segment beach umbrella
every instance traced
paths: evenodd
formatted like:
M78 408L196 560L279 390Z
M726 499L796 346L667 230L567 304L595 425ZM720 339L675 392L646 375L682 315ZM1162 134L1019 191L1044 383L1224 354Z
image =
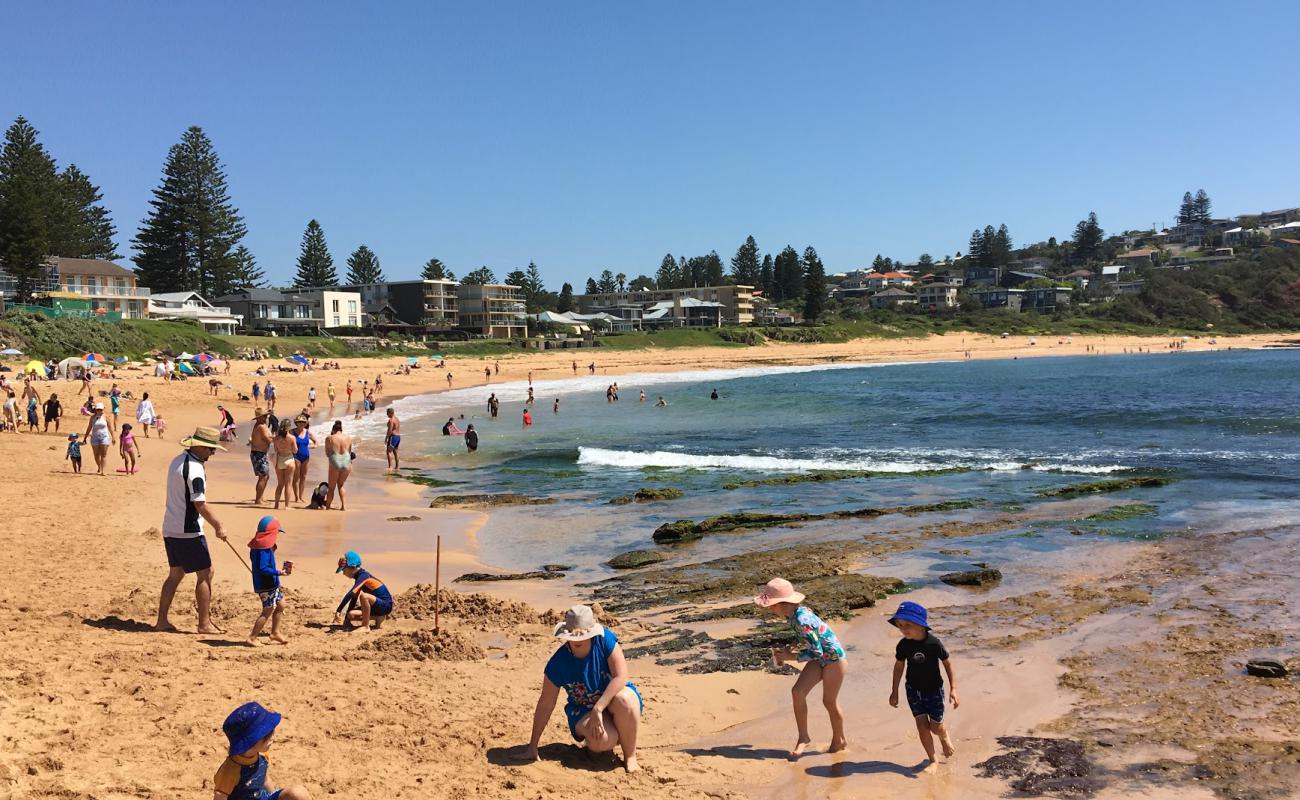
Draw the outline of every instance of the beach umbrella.
M108 360L101 354L93 352L86 352L81 358L82 361L95 362L101 364L105 364Z
M299 354L294 354L294 355L286 359L292 363L296 363L302 365L309 365L309 360L303 356Z
M198 354L193 357L193 360L200 363L205 363L217 360L217 357L209 353L204 352Z
M7 348L0 351L0 355L11 356L18 356L23 355L22 351L18 350L14 348Z
M33 359L27 363L24 369L24 373L44 373L45 367L41 361Z
M180 360L187 361L193 359L195 356L187 351L183 351L177 358Z
M412 356L407 358L408 363L417 363L418 361L418 357L416 357Z

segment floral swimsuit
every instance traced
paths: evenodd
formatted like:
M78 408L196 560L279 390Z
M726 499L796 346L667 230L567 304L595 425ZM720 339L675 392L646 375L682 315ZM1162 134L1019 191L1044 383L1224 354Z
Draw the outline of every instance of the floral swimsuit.
M791 627L803 638L805 646L798 656L800 662L815 661L823 666L846 658L845 651L835 634L812 610L801 605L790 619Z

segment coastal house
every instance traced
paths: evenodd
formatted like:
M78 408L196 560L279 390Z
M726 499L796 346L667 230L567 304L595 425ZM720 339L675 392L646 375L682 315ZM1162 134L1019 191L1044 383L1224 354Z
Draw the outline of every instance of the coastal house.
M1150 248L1145 248L1141 249L1133 250L1115 256L1117 262L1137 267L1151 266L1154 262L1154 257L1157 251Z
M1296 221L1283 224L1272 225L1267 228L1268 235L1273 239L1284 238L1300 238L1300 221Z
M994 286L989 286L971 290L971 295L979 302L981 307L987 309L1003 309L1015 312L1020 312L1025 290Z
M919 308L932 311L946 310L957 307L957 287L946 283L933 283L922 285L916 288L916 301Z
M1000 285L1002 278L1002 269L998 267L988 267L972 266L965 269L965 283L969 286L995 286Z
M1022 271L1038 273L1045 273L1055 268L1056 264L1055 259L1043 256L1033 256L1014 260L1008 263L1008 268Z
M1003 273L1001 285L1007 287L1014 287L1043 278L1041 274L1016 270L1007 270Z
M151 294L148 299L148 315L149 319L190 321L198 324L205 332L230 335L235 333L236 329L242 326L243 318L237 314L233 314L230 308L215 306L195 291Z
M1135 273L1133 266L1129 264L1116 264L1112 265L1107 265L1102 267L1099 274L1102 281L1115 281L1120 280L1126 276L1130 276Z
M916 305L918 296L899 287L891 287L876 293L870 297L868 301L872 309L881 309L907 305Z
M362 302L360 294L331 288L274 289L248 288L217 298L217 304L231 308L232 314L242 317L246 328L291 334L310 334L326 328L361 327Z
M1068 287L1050 286L1052 287L1043 287L1027 288L1023 290L1021 305L1021 311L1033 311L1041 313L1054 313L1069 306L1073 290Z
M526 308L521 287L507 284L472 284L457 286L457 300L459 308L457 327L490 338L522 338L527 336Z
M47 260L45 273L34 288L34 294L56 300L65 299L85 301L92 312L101 314L114 313L125 319L145 319L148 314L149 288L139 286L134 272L110 261L99 259L85 259L52 257ZM0 270L0 294L7 300L13 300L16 287L12 278Z
M459 306L457 291L459 283L451 280L418 279L405 281L392 281L339 287L347 291L354 291L360 294L364 305L369 306L376 303L385 304L392 308L401 322L411 325L440 330L447 330L457 327Z
M693 302L716 303L722 308L721 317L722 324L751 324L754 320L754 286L736 285L711 286L585 294L577 296L580 312L586 314L602 312L619 315L614 311L620 307L639 306L645 311L645 320L650 321L650 313L658 304L666 302L679 309L702 308ZM685 326L693 314L704 317L712 316L712 312L688 312L684 310L668 316Z
M1094 275L1091 271L1084 269L1078 269L1062 277L1063 280L1071 282L1079 289L1083 289L1087 287L1092 280Z
M1264 212L1258 215L1258 224L1262 227L1270 227L1276 225L1283 225L1288 223L1300 221L1300 207Z
M1300 248L1300 239L1281 238L1274 241L1273 245L1280 248L1287 249Z
M643 312L643 326L650 328L685 327L696 328L714 328L721 327L724 321L725 306L721 302L703 300L693 297L676 297L669 300L662 300L652 304Z

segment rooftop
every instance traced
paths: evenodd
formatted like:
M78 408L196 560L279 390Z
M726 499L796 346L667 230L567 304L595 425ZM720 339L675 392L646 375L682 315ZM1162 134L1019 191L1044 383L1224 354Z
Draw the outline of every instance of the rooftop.
M91 259L51 257L47 261L62 274L70 274L121 277L135 277L135 272L110 261L99 259Z

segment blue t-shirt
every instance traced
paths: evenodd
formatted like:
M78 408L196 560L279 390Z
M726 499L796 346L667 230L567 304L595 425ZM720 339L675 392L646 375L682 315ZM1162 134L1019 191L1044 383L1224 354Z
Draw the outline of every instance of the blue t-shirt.
M552 683L566 691L568 699L564 709L571 728L592 709L607 687L612 677L608 663L609 656L618 642L616 635L607 628L603 635L592 639L592 647L586 658L580 659L574 656L567 645L562 646L552 655L544 670L545 677ZM635 686L629 681L627 685L636 691Z
M275 551L269 548L250 548L250 558L254 591L259 593L273 590L281 585L275 557Z

